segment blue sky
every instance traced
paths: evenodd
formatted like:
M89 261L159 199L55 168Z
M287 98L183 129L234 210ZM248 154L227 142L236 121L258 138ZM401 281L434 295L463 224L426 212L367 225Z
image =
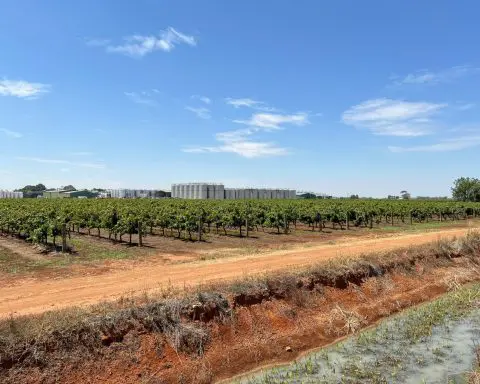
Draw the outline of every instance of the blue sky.
M478 47L480 5L473 1L400 2L372 1L304 1L142 0L68 1L3 0L0 5L0 188L12 189L30 183L44 182L48 186L167 188L174 182L197 181L222 182L229 186L260 186L293 188L340 195L386 196L406 189L414 195L448 195L453 179L460 176L479 176L480 150L480 55Z

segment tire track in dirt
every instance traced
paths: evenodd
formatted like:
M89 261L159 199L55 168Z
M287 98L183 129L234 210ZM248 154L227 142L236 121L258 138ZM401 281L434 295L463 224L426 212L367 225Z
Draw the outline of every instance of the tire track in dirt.
M464 228L416 234L403 234L399 236L367 240L355 240L338 244L322 245L300 250L277 251L269 254L248 256L238 258L180 264L143 266L121 271L115 271L98 276L85 276L46 281L28 281L21 285L10 287L0 287L0 317L6 317L12 314L17 315L39 313L49 310L78 305L86 305L105 300L110 300L126 295L146 292L150 293L156 290L170 286L183 287L221 280L227 280L258 273L296 268L346 255L355 256L371 252L387 251L397 248L424 244L441 239L464 235L470 230L480 228Z

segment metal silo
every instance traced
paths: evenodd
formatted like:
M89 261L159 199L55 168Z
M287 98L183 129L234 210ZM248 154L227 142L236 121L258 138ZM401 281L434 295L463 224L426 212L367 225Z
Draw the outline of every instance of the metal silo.
M180 186L179 184L179 197L183 199L187 198L186 197L185 192L185 184L181 184Z
M218 185L215 185L215 193L214 198L216 199L223 200L224 198L224 193L225 195L224 189L224 185L220 184L216 184Z
M208 195L208 185L203 183L199 185L199 199L207 199Z

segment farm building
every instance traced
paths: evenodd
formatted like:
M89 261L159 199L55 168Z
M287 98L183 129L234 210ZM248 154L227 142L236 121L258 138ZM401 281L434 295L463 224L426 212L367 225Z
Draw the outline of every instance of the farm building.
M43 198L53 199L64 198L94 198L98 196L98 193L85 190L74 191L66 190L54 190L50 191L44 191L43 194Z
M131 189L111 189L106 193L112 198L118 198L122 199L129 198L161 198L170 197L170 193L165 191L159 190L143 190L137 189L139 190Z
M273 189L241 188L225 188L223 184L203 183L187 183L183 184L172 184L171 196L174 198L191 199L276 199L294 199L296 196L296 191L287 189Z

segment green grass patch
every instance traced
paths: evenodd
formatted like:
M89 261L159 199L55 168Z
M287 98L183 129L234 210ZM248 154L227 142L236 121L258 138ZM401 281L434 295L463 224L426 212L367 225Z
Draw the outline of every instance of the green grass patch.
M0 272L11 274L22 274L49 268L58 268L70 264L70 256L66 255L53 256L45 256L45 259L33 260L25 258L20 255L2 247L0 247Z

